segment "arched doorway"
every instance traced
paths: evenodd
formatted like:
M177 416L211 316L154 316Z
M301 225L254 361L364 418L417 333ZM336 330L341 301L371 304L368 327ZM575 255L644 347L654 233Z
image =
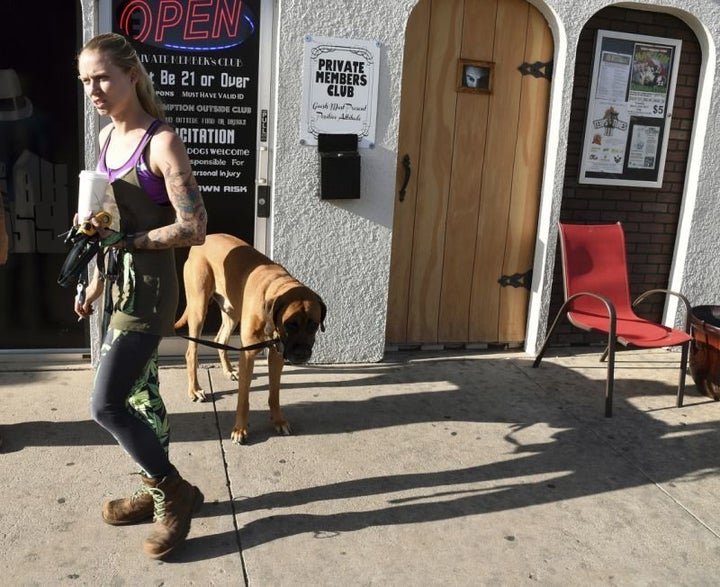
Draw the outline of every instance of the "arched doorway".
M632 300L645 290L669 288L676 251L690 158L692 131L696 124L696 103L703 59L700 43L690 26L676 15L655 10L638 10L620 6L610 6L600 10L586 22L578 40L574 73L573 106L569 122L567 155L559 220L568 223L607 223L622 222L625 231ZM657 36L683 41L680 53L674 104L671 115L667 153L661 188L615 184L595 185L579 183L585 124L588 114L587 97L590 90L596 37L599 29L631 35ZM602 336L578 330L565 321L559 325L554 344L602 344ZM550 320L555 316L564 299L561 265L558 258L555 265L549 312ZM652 320L661 321L666 297L658 294L647 299L637 309L642 316Z
M412 13L407 28L402 88L397 189L394 219L386 337L389 344L486 343L519 343L524 340L542 174L554 42L546 21L537 9L523 0L421 0ZM484 87L476 88L468 76L477 66L485 76Z

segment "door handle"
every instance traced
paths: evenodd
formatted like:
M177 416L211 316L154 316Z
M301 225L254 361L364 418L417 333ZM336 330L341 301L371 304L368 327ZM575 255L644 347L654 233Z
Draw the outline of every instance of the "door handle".
M402 164L405 172L403 183L399 191L399 201L402 202L405 200L406 189L411 177L411 164L409 155L405 154L402 160Z

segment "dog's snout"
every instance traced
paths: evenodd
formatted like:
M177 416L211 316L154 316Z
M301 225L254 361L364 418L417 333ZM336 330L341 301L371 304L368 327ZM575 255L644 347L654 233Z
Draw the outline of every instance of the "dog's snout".
M303 346L297 346L297 345L290 348L286 348L285 358L292 363L296 364L305 363L311 358L312 354L312 348Z

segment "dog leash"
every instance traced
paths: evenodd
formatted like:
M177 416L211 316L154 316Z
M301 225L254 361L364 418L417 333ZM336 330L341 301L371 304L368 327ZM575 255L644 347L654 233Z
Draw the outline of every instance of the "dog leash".
M243 347L236 347L203 339L182 335L181 337L191 341L221 350L242 351L253 350L267 347L276 346L281 344L281 338L275 338L270 340L257 343Z

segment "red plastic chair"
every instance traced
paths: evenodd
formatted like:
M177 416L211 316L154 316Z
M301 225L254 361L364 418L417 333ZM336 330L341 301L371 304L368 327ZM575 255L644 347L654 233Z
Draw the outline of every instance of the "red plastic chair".
M620 223L606 225L583 225L559 224L565 299L532 366L538 367L547 348L549 340L557 324L565 313L573 325L585 331L597 331L607 334L608 344L600 360L607 360L605 416L612 417L612 408L616 342L626 346L645 348L671 347L681 345L680 378L677 395L677 407L682 406L683 402L688 355L691 309L689 302L682 294L667 289L654 289L644 292L631 305L624 234ZM669 327L637 317L633 308L649 296L658 293L676 296L682 300L686 308L685 331Z

